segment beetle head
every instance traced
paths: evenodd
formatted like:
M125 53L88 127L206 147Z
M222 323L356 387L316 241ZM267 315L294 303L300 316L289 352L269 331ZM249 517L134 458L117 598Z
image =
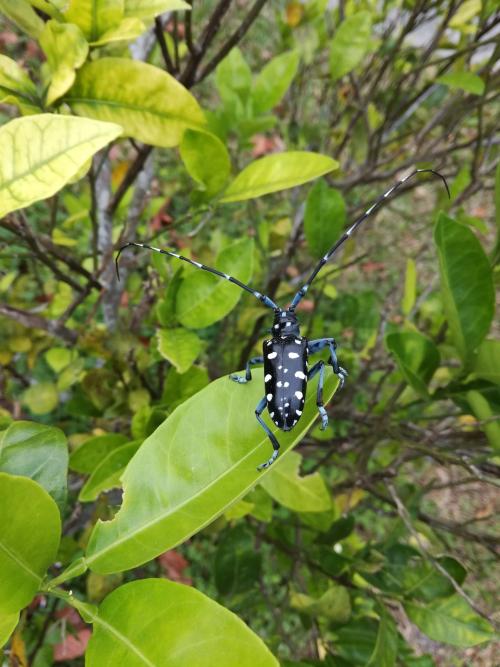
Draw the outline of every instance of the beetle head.
M289 310L276 310L273 325L271 332L274 337L281 337L283 338L291 335L298 336L300 335L299 324L297 319L295 313Z

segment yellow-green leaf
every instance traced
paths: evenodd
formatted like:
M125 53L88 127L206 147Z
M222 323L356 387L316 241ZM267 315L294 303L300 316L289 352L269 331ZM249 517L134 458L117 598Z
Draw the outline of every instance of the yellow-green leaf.
M416 297L417 280L416 265L413 259L409 258L407 261L405 277L404 292L401 306L403 314L407 316L411 311L415 303Z
M222 195L221 202L227 202L242 201L300 185L332 171L338 167L338 162L328 156L316 153L299 151L293 151L270 155L253 162L243 169L229 185Z
M57 388L52 382L41 382L31 386L24 392L22 400L29 408L32 413L36 415L41 415L49 413L57 407L59 399Z
M47 104L51 104L65 93L72 86L75 79L75 70L83 65L86 59L89 47L84 35L77 25L50 20L46 23L39 40L40 44L46 55L48 64L51 71L51 79L49 88L47 92Z
M145 31L146 27L142 21L135 17L126 17L118 25L106 31L95 41L91 42L91 46L100 46L108 43L135 39Z
M465 71L460 72L453 72L445 74L435 80L437 81L435 82L443 84L451 88L458 88L470 93L477 95L482 95L484 91L485 87L484 81L477 75L471 72Z
M174 365L178 373L182 374L189 370L192 365L203 349L203 343L195 333L186 329L181 327L173 329L160 329L158 332L158 347L160 354Z
M1 472L0 480L0 614L12 615L27 605L40 586L41 581L47 569L55 559L60 539L61 524L59 511L54 501L42 487L32 480L25 477L11 475Z
M301 477L299 471L302 458L297 452L290 452L287 457L276 463L270 472L262 481L262 486L272 498L282 505L296 512L321 512L329 510L332 506L331 498L324 481L319 472Z
M69 7L65 15L67 21L75 24L80 27L89 42L97 41L101 35L115 27L121 22L124 14L124 0L71 0Z
M193 130L187 130L184 134L180 146L180 155L188 172L193 179L204 186L208 194L215 194L223 187L229 177L231 166L229 155L225 146L215 135L204 132L197 132Z
M87 649L85 662L87 667L101 667L105 665L127 667L233 667L278 667L278 662L257 635L252 632L238 616L193 588L161 579L144 579L125 584L108 595L100 606L97 616L91 619L94 625L94 630ZM154 626L155 632L146 631Z
M186 128L203 129L205 124L204 115L195 98L174 78L158 68L148 64L121 58L103 58L85 65L78 73L75 84L68 94L66 99L74 111L80 115L102 120L118 123L123 127L124 133L146 143L164 147L171 147L179 144Z
M123 473L132 456L136 453L141 443L140 441L132 441L114 449L100 461L82 488L78 498L79 502L91 502L97 499L100 493L121 486L120 481Z
M37 90L27 73L13 60L4 55L0 55L0 103L14 104L19 107L24 112L35 113L39 110Z
M473 369L474 374L478 377L485 379L495 384L500 384L500 340L484 340L478 350Z
M43 114L16 119L4 125L0 130L0 142L3 158L0 164L0 216L15 210L23 208L36 201L47 198L62 188L91 156L121 133L121 128L114 124L106 123L70 116Z
M19 618L19 613L17 612L10 614L5 614L0 612L0 649L4 646L17 625Z
M3 13L22 30L34 38L38 38L44 27L44 23L31 6L26 0L0 0L0 11Z
M450 27L455 28L461 28L481 11L481 0L465 0L465 2L461 2L458 6L457 10L453 15L449 23Z
M331 44L330 55L330 70L334 81L351 72L363 59L365 55L370 49L371 23L371 14L366 11L356 11L354 14L346 18L340 25L335 33Z
M320 598L314 598L305 594L292 592L290 596L290 601L291 607L297 610L301 613L314 617L320 616L336 623L343 624L349 620L351 613L351 603L348 590L342 586L335 585L330 587Z
M124 0L125 8L124 6L125 16L137 17L141 19L149 19L162 13L168 11L184 10L188 11L192 10L190 4L182 0Z
M270 110L277 105L285 94L297 72L299 61L299 55L297 51L290 51L276 56L265 65L257 76L255 80L252 92L252 100L255 113L262 113Z

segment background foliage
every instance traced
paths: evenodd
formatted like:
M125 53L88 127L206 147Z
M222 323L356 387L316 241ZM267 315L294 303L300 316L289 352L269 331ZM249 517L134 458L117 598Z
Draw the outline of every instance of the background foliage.
M494 316L500 242L498 11L493 0L385 2L253 1L184 2L180 0L0 0L0 147L0 335L0 635L5 665L286 665L371 666L492 665L500 662L495 646L495 582L499 542L494 523L500 444L500 345ZM315 263L371 201L414 167L439 169L452 185L450 201L437 181L410 180L322 272L298 312L307 337L335 336L350 379L341 393L330 375L326 384L330 427L318 430L313 390L297 429L281 436L282 456L269 472L256 473L271 448L253 413L263 389L261 370L247 386L232 385L225 377L257 353L270 325L270 313L248 294L182 263L137 251L123 253L120 283L113 270L114 250L133 238L172 248L239 278L286 305Z

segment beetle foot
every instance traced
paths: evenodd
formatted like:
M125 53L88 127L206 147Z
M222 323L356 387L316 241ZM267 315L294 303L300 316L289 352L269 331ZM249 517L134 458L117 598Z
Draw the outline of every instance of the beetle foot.
M338 378L339 378L340 388L341 389L343 389L345 382L346 377L348 376L348 372L342 367L338 367L338 371L334 371Z
M243 384L247 383L249 381L246 377L240 376L234 374L230 374L228 378L238 383Z
M269 460L258 466L257 469L259 471L266 469L271 466L278 456L278 450L274 450L272 455Z
M320 430L324 431L327 427L329 422L328 414L323 406L318 406L318 411L319 411L322 423L320 429Z

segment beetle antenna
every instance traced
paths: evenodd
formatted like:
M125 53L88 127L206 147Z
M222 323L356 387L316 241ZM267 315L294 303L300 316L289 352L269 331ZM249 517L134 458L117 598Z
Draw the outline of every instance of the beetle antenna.
M274 310L279 310L279 307L268 296L264 295L259 292L254 290L249 286L235 278L216 269L207 266L178 254L170 251L154 247L143 243L135 242L130 242L119 248L115 262L118 281L120 278L118 262L121 252L131 246L143 248L148 250L179 259L188 263L197 268L227 280L256 297L260 302Z
M289 309L294 310L309 288L314 279L321 269L332 256L361 224L366 219L380 208L389 196L403 184L416 175L420 173L430 173L438 177L442 180L447 192L449 198L451 199L450 191L446 180L444 176L438 172L432 169L417 169L412 172L399 181L386 192L376 200L372 206L365 211L338 240L319 262L311 274L306 282L299 290L294 297Z

